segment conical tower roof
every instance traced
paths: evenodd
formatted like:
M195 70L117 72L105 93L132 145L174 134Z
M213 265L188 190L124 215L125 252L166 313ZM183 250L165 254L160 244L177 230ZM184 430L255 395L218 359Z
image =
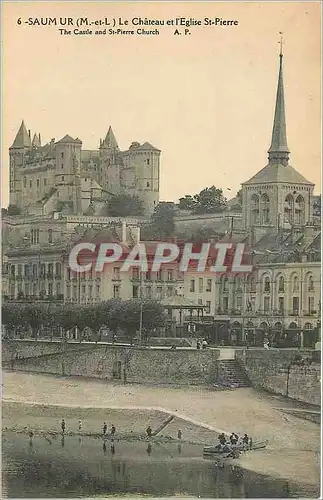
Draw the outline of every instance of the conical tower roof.
M32 146L35 147L41 147L40 136L35 133L32 141Z
M24 121L22 121L22 122L11 148L18 148L31 147L31 140L26 128Z
M269 151L269 164L278 163L286 166L288 163L290 150L287 145L286 128L284 93L283 76L283 54L279 53L280 60L278 82L277 89L275 110L271 145Z
M109 126L109 128L105 138L101 146L102 147L108 148L112 148L119 149L118 144L117 142L111 126Z

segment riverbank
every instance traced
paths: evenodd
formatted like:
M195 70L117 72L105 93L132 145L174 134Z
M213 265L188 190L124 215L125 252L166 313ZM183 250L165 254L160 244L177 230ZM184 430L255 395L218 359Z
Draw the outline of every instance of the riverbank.
M195 442L214 442L219 431L242 433L246 432L256 440L269 440L267 449L243 454L236 463L244 468L275 477L317 486L320 480L320 427L316 424L291 416L284 415L276 409L279 405L280 400L249 388L232 391L215 392L206 389L184 388L148 387L140 385L120 385L97 381L72 378L63 378L17 372L3 372L3 389L3 428L15 426L20 430L30 424L46 431L59 431L61 418L66 418L67 428L76 429L79 418L83 423L83 431L100 432L103 421L116 425L118 432L130 432L142 434L148 424L155 428L164 418L166 412L178 415L161 434L170 436L176 440L178 429L182 431L184 440ZM29 403L38 404L33 408Z

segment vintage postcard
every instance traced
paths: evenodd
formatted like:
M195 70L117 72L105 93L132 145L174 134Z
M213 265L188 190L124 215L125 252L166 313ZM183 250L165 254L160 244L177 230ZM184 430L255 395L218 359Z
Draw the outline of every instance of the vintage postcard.
M55 2L3 1L2 6L2 172L2 310L2 498L319 498L321 489L321 62L321 2Z

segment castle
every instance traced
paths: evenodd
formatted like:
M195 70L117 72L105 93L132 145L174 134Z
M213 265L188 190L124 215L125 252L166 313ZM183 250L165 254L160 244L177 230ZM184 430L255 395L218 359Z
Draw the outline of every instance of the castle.
M121 151L110 126L104 140L100 140L99 150L84 150L80 139L66 135L56 143L54 138L47 145L41 146L41 136L36 134L31 140L31 133L26 128L23 120L12 145L9 149L10 163L10 205L15 207L20 214L39 215L48 215L54 212L60 212L72 214L106 215L107 201L111 196L124 193L137 196L141 202L146 215L151 214L159 201L159 189L160 151L148 142L141 144L133 142L127 151Z

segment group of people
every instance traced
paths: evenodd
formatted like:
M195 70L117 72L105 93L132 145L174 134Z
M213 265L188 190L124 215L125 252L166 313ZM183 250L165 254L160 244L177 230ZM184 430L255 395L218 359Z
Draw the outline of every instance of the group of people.
M199 340L198 338L196 346L198 350L202 349L206 349L208 345L207 340L204 338L203 340Z
M104 422L103 425L102 431L103 435L107 435L108 431L108 427L107 422ZM66 423L64 417L61 422L62 435L63 434L65 434L66 428ZM116 428L114 424L111 425L110 435L113 437L116 433ZM78 431L81 432L82 430L82 422L80 419L78 422Z
M232 452L236 447L243 448L252 448L252 438L245 433L243 437L235 433L233 431L228 440L227 438L224 433L223 433L218 436L219 443L216 447L219 451L228 452Z

